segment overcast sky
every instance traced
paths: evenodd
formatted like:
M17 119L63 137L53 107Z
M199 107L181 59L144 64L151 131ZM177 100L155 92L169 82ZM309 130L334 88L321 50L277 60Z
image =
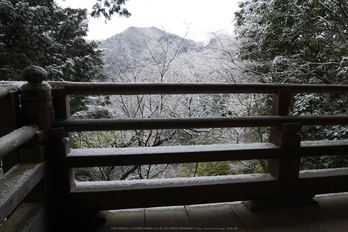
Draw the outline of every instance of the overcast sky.
M88 39L95 39L99 40L106 39L114 35L123 31L131 26L140 27L149 27L153 26L164 29L168 32L182 36L185 35L187 25L189 25L189 33L188 38L198 41L204 41L207 37L207 33L214 31L223 31L228 33L232 33L233 27L234 12L238 9L238 4L239 0L154 0L130 0L126 2L126 8L131 12L132 16L128 18L114 16L112 20L105 23L105 19L90 19L89 28ZM65 0L65 3L61 0L56 0L63 6L68 6L78 8L86 8L90 11L97 0Z

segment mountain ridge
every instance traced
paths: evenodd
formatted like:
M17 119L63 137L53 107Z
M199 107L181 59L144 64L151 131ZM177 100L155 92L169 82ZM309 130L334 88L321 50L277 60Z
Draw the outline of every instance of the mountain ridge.
M177 35L166 32L153 26L151 27L130 27L123 31L105 40L101 41L99 48L104 50L107 55L118 56L116 57L120 58L133 61L140 57L141 53L145 51L147 48L146 46L151 43L160 41L164 38L171 44L180 41L184 39L184 43L182 44L182 48L180 52L187 52L191 50L194 50L201 46L199 42L183 38Z

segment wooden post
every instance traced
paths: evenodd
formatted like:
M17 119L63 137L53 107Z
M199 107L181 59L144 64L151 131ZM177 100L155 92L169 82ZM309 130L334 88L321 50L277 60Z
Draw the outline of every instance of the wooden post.
M283 185L294 184L298 181L299 174L300 162L301 157L297 156L295 153L293 157L287 157L275 159L268 159L268 172L279 180ZM279 128L276 129L273 135L273 139L272 143L283 148L291 148L300 146L300 137L298 134L302 127L302 124L298 123L287 123L289 124L284 124Z
M53 104L55 109L55 117L57 121L62 121L66 120L70 118L70 112L69 97L70 96L66 95L65 89L61 87L56 88L52 89L53 100ZM71 132L66 133L66 135L69 139L69 146L72 147L72 137Z
M63 128L54 128L49 130L50 150L50 168L52 196L55 202L62 205L65 203L59 203L58 199L65 200L62 198L67 198L73 186L74 182L74 176L73 169L69 168L62 167L58 165L56 165L55 160L56 158L63 157L68 155L70 149L69 145L68 140L65 136L65 132Z
M286 207L299 205L316 204L316 201L312 200L313 195L309 194L305 196L289 198L288 194L285 193L297 184L299 179L300 157L295 154L292 156L287 156L282 158L272 159L268 159L268 172L277 179L279 183L278 187L284 191L284 198L280 199L257 201L254 200L250 201L243 201L244 205L251 211L265 209L269 208ZM301 140L299 134L302 127L302 123L284 123L280 127L271 127L270 142L282 148L289 148L300 147ZM290 96L290 89L281 89L273 95L272 116L286 116L289 114Z
M55 159L64 157L68 155L72 142L71 132L65 132L64 128L53 128L49 130L50 150L51 157L50 158L50 174L52 182L51 190L52 196L51 207L54 212L52 213L53 217L50 225L53 229L61 231L71 230L75 226L79 225L77 217L85 216L84 212L79 211L79 209L71 198L70 192L74 185L74 169L60 166L55 164ZM61 87L52 88L53 101L53 105L55 109L55 117L56 121L63 121L69 119L70 117L69 96L65 94L65 89ZM81 227L75 230L78 231Z
M47 73L43 68L36 66L29 66L23 70L23 79L29 82L20 88L22 122L24 125L33 124L38 125L41 131L37 132L33 139L23 146L19 151L19 159L21 163L39 163L46 160L48 147L47 138L48 129L50 129L54 120L54 110L52 102L51 86L44 82L47 77ZM47 201L47 193L46 178L44 178L25 199L26 202L30 202Z
M12 107L15 109L21 105L21 109L18 126L29 125L37 125L42 130L37 132L32 139L21 147L18 151L19 163L40 163L46 160L47 154L47 137L48 129L50 129L54 120L54 111L52 101L51 88L47 83L43 83L47 76L46 70L36 66L30 66L23 70L23 79L29 82L20 88L20 105L19 102L18 97L13 99ZM40 224L40 231L44 231L45 229L47 219L45 211L45 207L41 207L45 204L48 195L47 192L46 177L40 178L40 181L25 197L22 203L27 202L32 202L26 205L33 210L31 211L33 215L41 215L39 216L32 217L28 223ZM12 215L20 215L22 211L21 208L23 204L18 207L18 210ZM13 221L10 215L8 222ZM9 125L12 120L8 120ZM12 116L14 114L8 113ZM40 207L36 207L38 204Z
M58 203L59 205L55 206L56 210L59 206L59 210L63 212L68 210L67 199L72 187L74 183L74 169L57 166L54 163L55 158L59 158L67 156L70 151L72 137L70 132L68 133L65 132L64 128L54 128L49 130L49 134L52 160L52 176L54 185L53 190L54 198L60 199L64 202ZM69 97L65 93L65 89L59 87L52 90L53 99L53 103L55 110L55 117L57 121L63 121L70 118Z
M52 101L52 97L51 88L49 84L42 82L47 78L47 74L45 70L40 67L36 66L30 66L23 70L23 78L28 81L28 84L23 85L20 90L21 92L22 112L23 116L23 121L28 124L35 124L39 126L43 130L47 130L51 127L54 120L54 110Z
M0 104L1 108L0 115L0 137L5 135L22 126L19 120L20 111L19 106L19 96L18 89L14 88L2 88L3 92L2 97L0 97ZM2 158L3 164L3 169L4 173L11 169L15 165L19 162L18 157L18 153L16 149Z
M298 179L300 163L300 157L283 157L285 158L273 159L268 159L268 172L280 181L285 184L289 184L289 182L296 182ZM274 143L274 144L283 148L298 147L300 146L300 137L298 134L302 127L301 123L288 123L276 128L271 128L270 142ZM273 95L272 115L282 116L286 116L289 114L290 96L290 89L281 89Z

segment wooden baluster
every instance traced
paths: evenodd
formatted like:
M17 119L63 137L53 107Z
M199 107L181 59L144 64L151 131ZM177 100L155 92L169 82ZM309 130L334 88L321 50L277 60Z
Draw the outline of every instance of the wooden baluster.
M54 128L49 131L50 144L51 150L51 154L53 159L67 156L70 150L71 144L71 133L66 133L64 128ZM54 175L55 194L57 193L65 195L68 194L73 186L74 180L74 173L73 169L58 167L55 164L52 170L61 173L58 175ZM69 99L65 92L64 88L57 88L52 90L53 98L53 104L55 108L55 114L56 120L60 120L58 121L69 119L70 116ZM55 185L58 184L59 186Z
M52 89L53 100L53 104L55 109L55 117L57 121L62 121L70 118L70 112L69 97L70 96L66 95L66 92L64 88L59 87L57 88ZM69 132L65 134L67 135L65 136L69 138L69 146L72 147L72 137L71 132Z

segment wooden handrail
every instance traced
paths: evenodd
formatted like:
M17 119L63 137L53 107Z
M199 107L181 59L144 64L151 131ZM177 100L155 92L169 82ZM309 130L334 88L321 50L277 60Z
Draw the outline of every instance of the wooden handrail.
M342 141L322 141L318 142L308 141L301 143L301 147L287 148L281 148L271 143L234 144L218 145L173 146L133 148L115 148L73 149L67 157L55 159L55 162L62 166L71 168L78 167L115 166L137 165L160 164L188 163L195 162L232 161L259 159L281 158L287 156L300 157L330 155L343 155L348 153L348 141L344 140Z
M0 177L0 222L10 214L20 203L36 185L46 174L46 161L38 164L18 164L11 169L11 170Z
M57 121L53 123L53 127L59 128L60 127L64 127L66 131L72 132L73 131L96 131L119 130L127 130L170 129L193 128L212 128L235 127L258 127L279 126L285 123L301 123L304 125L348 125L348 116L342 116L266 116L242 117L220 118L177 118L155 119L88 119L82 120L74 119L70 119L63 121Z
M39 129L39 127L34 125L35 126L25 126L13 131L10 133L0 138L0 158L1 158L13 150L19 147L30 140L35 134Z
M4 166L4 175L0 175L0 221L7 217L10 219L5 222L7 225L16 214L20 211L23 201L30 202L44 202L48 197L47 188L44 182L40 182L46 175L46 160L48 148L48 131L51 127L54 112L52 104L51 88L47 83L43 83L47 76L46 71L39 67L35 66L31 66L23 70L23 78L29 83L18 83L9 84L5 87L7 92L0 88L0 97L2 109L2 113L0 114L1 124L0 153ZM27 215L30 219L26 221L27 225L39 220L37 216ZM33 213L38 212L35 209ZM25 216L21 219L25 220Z
M270 94L275 93L280 89L289 89L291 93L348 93L348 85L319 85L273 84L227 84L205 83L137 83L123 84L109 82L101 83L89 83L57 82L48 82L54 88L64 88L66 95L123 95L158 94L195 94L240 93L266 93Z

